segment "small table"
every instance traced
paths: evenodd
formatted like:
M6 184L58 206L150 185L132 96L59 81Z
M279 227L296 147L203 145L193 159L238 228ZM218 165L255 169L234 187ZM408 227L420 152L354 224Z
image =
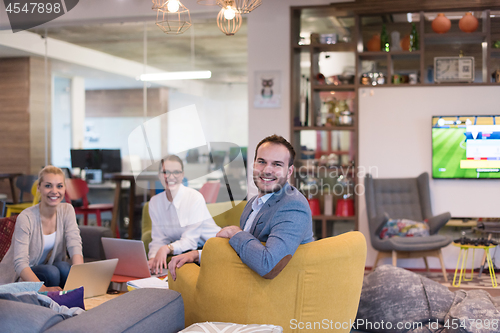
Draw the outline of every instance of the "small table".
M472 262L472 266L474 262L474 257L475 249L483 249L488 262L489 270L493 288L497 288L497 282L493 265L491 257L489 253L489 249L497 246L493 245L488 246L480 245L477 246L464 244L464 245L457 243L451 243L455 246L460 247L460 250L458 258L452 285L455 287L459 287L463 278L464 281L472 281L473 277L474 269L475 268L471 267L471 271L470 278L465 278L467 260L468 256L468 250L472 248L473 249ZM459 276L458 283L455 283L459 267L460 266L460 272ZM460 264L460 260L462 257L462 262L461 267Z
M19 203L18 202L15 190L14 183L15 178L22 175L22 173L0 173L0 179L9 179L10 186L12 197L13 203L15 204Z
M106 302L119 296L124 294L126 292L124 291L120 291L119 293L115 294L106 294L94 297L84 299L84 303L86 311L87 310L89 310L98 306L105 302Z

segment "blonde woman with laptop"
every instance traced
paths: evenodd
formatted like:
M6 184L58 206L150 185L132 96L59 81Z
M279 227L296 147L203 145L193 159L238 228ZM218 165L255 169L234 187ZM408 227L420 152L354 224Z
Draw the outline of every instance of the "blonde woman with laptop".
M155 274L161 273L162 269L167 268L167 256L172 255L177 255L190 250L195 250L203 246L207 239L214 237L220 229L215 223L207 208L203 195L194 189L186 187L181 183L184 177L184 168L182 160L177 155L170 155L161 161L160 168L160 180L166 191L152 197L149 204L149 212L152 223L152 240L149 246L148 263L151 271Z
M0 264L0 284L22 281L45 282L40 291L51 291L62 290L66 281L71 265L67 260L67 252L70 256L72 264L83 264L82 243L74 209L71 204L62 202L65 192L65 176L62 170L53 166L47 166L39 172L38 189L41 195L40 203L22 211L17 219L11 245L8 251Z

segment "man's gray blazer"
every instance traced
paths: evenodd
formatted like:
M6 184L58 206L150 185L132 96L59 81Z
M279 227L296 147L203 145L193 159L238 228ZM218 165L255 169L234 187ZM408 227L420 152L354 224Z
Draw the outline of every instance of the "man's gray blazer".
M284 187L269 198L257 215L249 232L239 232L232 237L229 242L244 263L260 275L266 278L273 278L284 268L295 252L299 245L313 241L312 220L310 208L306 199L296 188L286 183ZM240 226L242 230L252 210L252 202L257 199L257 196L249 200L245 207L240 219ZM260 242L266 242L265 246Z

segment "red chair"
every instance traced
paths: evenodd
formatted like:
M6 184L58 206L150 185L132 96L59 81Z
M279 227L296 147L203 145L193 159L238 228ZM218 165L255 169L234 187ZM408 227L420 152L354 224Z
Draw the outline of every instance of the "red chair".
M218 181L214 182L208 182L203 185L199 191L204 197L206 203L216 203L216 202L220 188L220 183L221 182Z
M65 198L66 202L71 203L72 200L78 200L82 199L83 206L79 207L74 207L76 214L82 214L84 217L84 225L88 225L88 214L95 214L98 226L102 226L101 216L101 212L105 212L108 211L112 212L114 204L89 204L87 196L89 189L86 182L84 180L77 178L66 178L66 187ZM116 229L116 237L120 238L119 237L119 228L117 224Z

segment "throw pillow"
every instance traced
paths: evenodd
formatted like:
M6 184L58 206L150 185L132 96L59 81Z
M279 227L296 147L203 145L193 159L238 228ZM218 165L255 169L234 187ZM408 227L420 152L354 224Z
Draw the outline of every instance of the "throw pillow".
M0 293L10 293L15 294L13 293L29 292L31 291L36 292L42 287L43 283L44 282L29 282L23 281L25 282L18 282L1 285L0 286Z
M69 308L78 307L85 310L84 299L84 288L83 286L76 289L71 290L67 291L58 291L40 292L40 294L46 295L54 301L60 305L63 305Z
M7 252L11 244L11 241L13 234L17 217L17 215L13 216L4 218L0 218L0 262Z
M387 239L393 237L422 237L429 236L429 227L426 221L420 222L410 220L406 219L389 219L383 226L380 232L379 237L382 239Z
M268 325L263 325L255 324L247 325L230 323L210 322L203 323L196 323L181 331L179 333L185 332L198 333L222 333L220 332L229 333L257 332L262 333L282 333L283 331L282 326Z

